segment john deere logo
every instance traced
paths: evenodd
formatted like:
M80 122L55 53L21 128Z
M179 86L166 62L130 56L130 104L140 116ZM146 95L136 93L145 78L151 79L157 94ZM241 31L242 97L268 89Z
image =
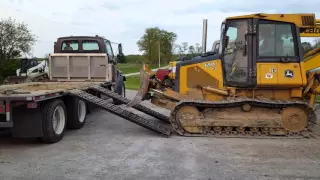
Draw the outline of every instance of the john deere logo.
M291 70L286 70L285 73L285 77L290 78L292 78L294 76L294 72Z

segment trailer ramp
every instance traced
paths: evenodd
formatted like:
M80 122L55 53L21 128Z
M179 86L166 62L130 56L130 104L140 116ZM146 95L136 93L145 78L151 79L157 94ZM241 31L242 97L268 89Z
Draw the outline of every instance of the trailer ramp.
M143 127L152 131L160 134L168 138L171 134L171 129L169 128L164 127L156 122L156 121L146 119L123 108L123 107L115 105L111 103L106 100L99 98L86 92L81 90L75 89L76 90L71 90L69 93L70 95L76 97L85 101L93 104L111 113L121 117L125 119Z
M123 104L127 104L131 101L130 100L118 94L98 85L94 86L89 88L102 94L111 98L115 99ZM133 108L144 113L149 115L150 116L154 117L164 122L169 123L170 123L169 118L169 117L164 115L149 108L140 104L136 104L138 105L134 105Z

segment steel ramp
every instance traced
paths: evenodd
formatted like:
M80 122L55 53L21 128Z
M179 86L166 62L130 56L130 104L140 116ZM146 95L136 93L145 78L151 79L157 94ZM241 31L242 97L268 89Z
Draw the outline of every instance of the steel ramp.
M111 91L103 87L97 85L97 86L90 87L90 89L94 90L101 93L102 94L111 98L113 98L120 102L124 104L128 104L130 101L130 100L122 96L117 93ZM137 104L133 106L133 108L144 113L156 118L164 122L169 123L169 117L153 110L147 107L140 104Z
M106 100L101 99L84 91L79 90L75 89L76 90L71 90L69 93L70 95L76 97L85 101L89 103L91 103L111 113L121 117L125 119L143 127L152 131L160 134L168 138L171 134L171 128L166 128L159 124L155 121L146 119L125 109L122 107L115 105L111 103Z

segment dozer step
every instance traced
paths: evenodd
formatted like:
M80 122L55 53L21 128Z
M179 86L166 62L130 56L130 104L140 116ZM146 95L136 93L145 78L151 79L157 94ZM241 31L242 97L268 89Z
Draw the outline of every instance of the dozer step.
M119 116L134 123L139 125L152 131L155 132L159 133L167 137L171 136L171 129L166 128L152 120L149 120L142 117L129 111L128 111L121 107L113 104L105 100L99 98L83 91L75 89L76 90L72 90L68 93L72 96L74 96L79 98L87 102L94 104L107 111L114 114Z
M128 104L130 101L130 100L118 94L100 86L94 86L89 89L91 89L101 93L102 94L111 98L113 98L120 102L124 104ZM136 104L138 105L133 106L133 108L144 113L156 118L164 122L169 123L170 123L169 119L170 118L166 116L151 109L147 107L140 104Z

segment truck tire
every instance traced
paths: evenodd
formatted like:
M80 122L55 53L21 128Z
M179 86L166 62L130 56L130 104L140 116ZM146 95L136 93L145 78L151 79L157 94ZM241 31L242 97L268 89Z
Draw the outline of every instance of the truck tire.
M67 107L67 118L68 116L67 127L69 129L80 129L84 126L88 112L88 108L86 102L77 98L75 98L71 97L71 100L68 102Z
M58 142L63 138L66 126L67 119L66 112L66 107L63 101L59 99L43 103L43 107L41 110L42 121L43 125L42 124L43 134L42 141L46 143L54 143Z

